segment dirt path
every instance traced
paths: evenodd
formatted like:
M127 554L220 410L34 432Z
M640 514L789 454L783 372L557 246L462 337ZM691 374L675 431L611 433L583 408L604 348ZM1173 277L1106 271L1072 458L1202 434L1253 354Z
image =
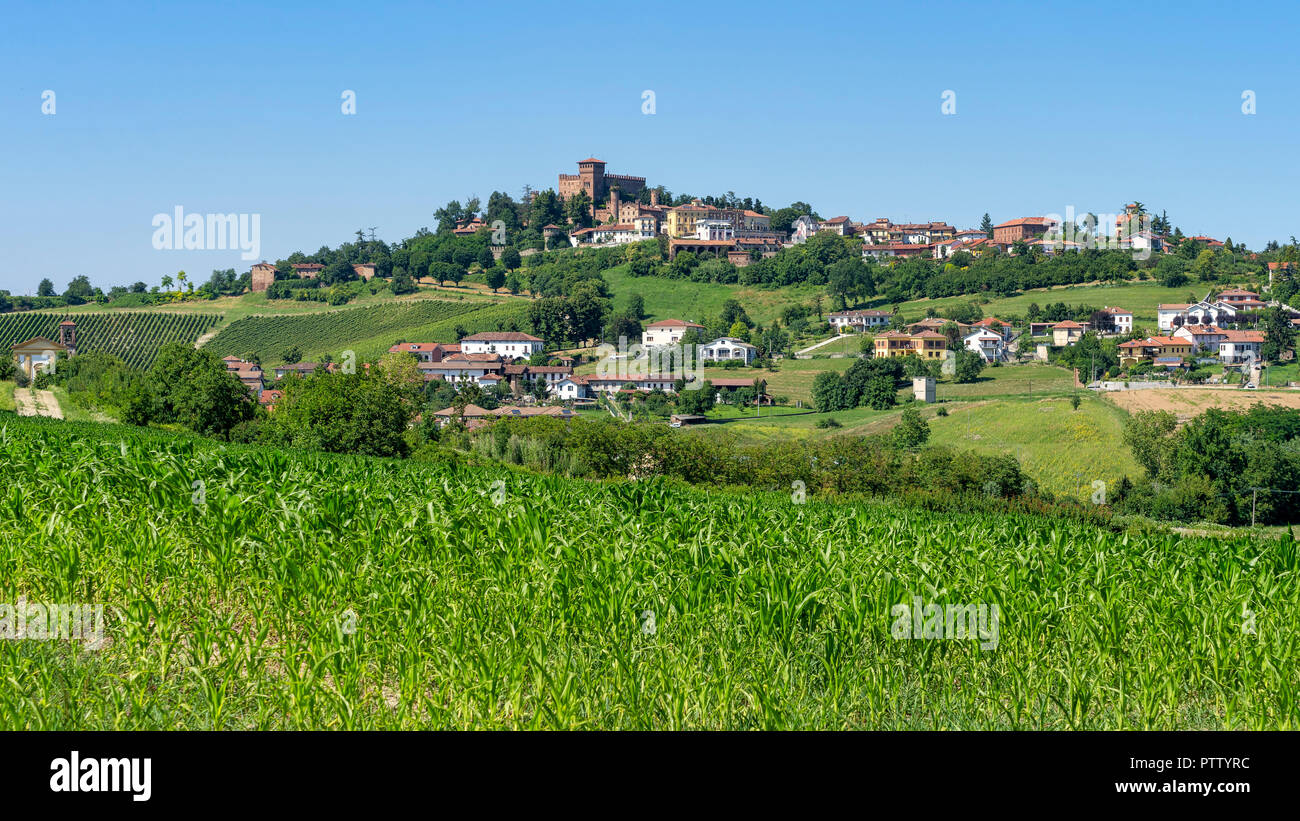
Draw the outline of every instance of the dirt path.
M58 401L52 392L47 390L38 391L30 388L19 388L14 390L14 398L19 416L45 416L63 420L64 416Z

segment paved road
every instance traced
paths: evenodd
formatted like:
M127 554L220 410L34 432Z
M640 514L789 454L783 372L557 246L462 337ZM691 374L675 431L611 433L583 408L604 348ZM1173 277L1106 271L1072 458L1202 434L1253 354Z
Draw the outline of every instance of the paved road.
M14 390L14 398L19 416L46 416L63 420L64 416L58 401L51 391L26 388L19 388Z

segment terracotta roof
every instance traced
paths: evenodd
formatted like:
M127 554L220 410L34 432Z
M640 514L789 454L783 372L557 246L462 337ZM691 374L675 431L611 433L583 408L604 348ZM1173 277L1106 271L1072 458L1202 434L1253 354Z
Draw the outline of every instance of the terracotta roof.
M1079 323L1069 320L1065 320L1052 326L1053 329L1061 328L1064 329L1081 329L1085 327Z

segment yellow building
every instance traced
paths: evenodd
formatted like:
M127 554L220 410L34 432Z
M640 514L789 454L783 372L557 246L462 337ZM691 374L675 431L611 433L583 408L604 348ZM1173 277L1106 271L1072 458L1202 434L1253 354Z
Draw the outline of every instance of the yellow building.
M906 333L895 331L887 331L876 336L873 341L874 349L874 358L883 358L916 355L924 359L939 360L943 359L948 346L948 338L942 334L926 330L918 333Z

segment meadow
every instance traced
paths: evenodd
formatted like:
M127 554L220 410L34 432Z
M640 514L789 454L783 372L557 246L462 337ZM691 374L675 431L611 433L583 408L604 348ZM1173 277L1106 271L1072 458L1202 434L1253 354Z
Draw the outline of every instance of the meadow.
M752 320L767 326L788 306L799 303L811 305L817 295L822 294L826 312L830 310L830 300L825 299L825 287L805 285L774 287L736 285L649 276L637 277L630 275L628 265L624 264L603 271L602 275L614 297L613 306L616 312L625 309L631 294L636 293L643 298L646 313L654 320L673 318L695 321L713 320L721 314L723 304L730 299L737 300Z
M960 729L1294 729L1299 719L1300 554L1295 540L1121 532L1018 513L934 513L882 503L692 489L659 480L595 483L452 463L397 462L230 446L156 431L0 416L0 601L104 605L104 641L0 640L0 729L570 728L575 729ZM998 609L997 628L982 638L901 639L898 605L917 601ZM1255 632L1242 630L1248 606Z

